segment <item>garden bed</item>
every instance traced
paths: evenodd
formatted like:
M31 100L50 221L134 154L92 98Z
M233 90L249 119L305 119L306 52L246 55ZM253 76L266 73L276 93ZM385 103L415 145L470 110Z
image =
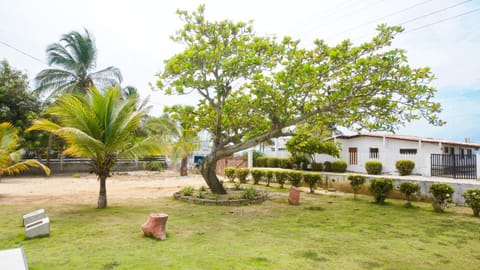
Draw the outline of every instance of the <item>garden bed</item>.
M214 194L209 191L204 191L201 196L198 196L198 192L188 195L183 194L182 191L175 192L173 195L175 199L184 201L190 203L208 205L232 205L236 206L243 205L256 204L264 202L268 197L268 193L264 190L256 189L256 194L250 198L244 198L243 195L246 190L240 189L227 189L227 194Z

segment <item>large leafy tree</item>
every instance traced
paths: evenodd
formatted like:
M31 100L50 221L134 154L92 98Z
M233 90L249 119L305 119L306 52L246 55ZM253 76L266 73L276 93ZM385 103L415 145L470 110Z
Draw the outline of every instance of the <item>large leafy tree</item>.
M50 169L37 160L33 159L22 160L23 149L19 149L19 143L18 130L10 123L6 122L2 122L0 125L0 176L7 174L16 174L27 170L31 167L37 167L41 169L48 175L50 174Z
M86 93L90 87L105 88L120 84L122 80L122 76L119 69L112 66L95 72L97 55L97 50L92 36L86 29L84 34L74 31L67 34L63 35L59 43L55 43L48 46L46 51L48 64L57 67L43 70L35 77L37 85L36 91L43 93L48 93L55 97L65 93Z
M96 174L100 182L100 188L98 200L98 208L107 208L106 179L110 177L117 158L135 158L152 155L162 154L162 146L154 136L139 139L135 137L135 133L147 111L143 109L137 109L139 101L134 97L126 99L122 97L119 87L113 87L102 91L92 88L85 95L66 94L58 99L52 106L47 109L47 113L56 119L57 123L44 119L35 120L29 130L44 130L64 139L68 145L63 154L92 159L90 164L92 172Z
M312 133L308 132L299 131L287 141L286 146L287 149L291 154L294 158L299 157L308 156L310 162L315 162L315 154L325 154L337 157L340 155L340 148L336 143L331 140L325 140L325 138L320 136L316 136Z
M41 111L42 105L37 96L29 90L27 75L11 67L7 61L5 60L0 62L0 122L10 122L22 133L30 124L32 120L37 118ZM32 146L39 137L30 134L26 134L24 140L20 140L20 143L24 146L32 147Z
M360 129L393 130L399 125L423 117L433 124L443 123L436 117L441 105L432 101L435 90L430 84L434 77L428 67L413 68L408 65L404 50L390 48L394 35L404 30L400 27L378 26L378 35L368 42L355 46L348 40L331 47L321 40L316 40L312 49L301 48L299 42L288 37L276 42L276 38L255 36L251 23L224 21L215 22L207 21L204 16L204 5L200 7L194 12L181 11L177 12L185 24L171 39L184 45L186 49L167 60L156 84L168 94L186 94L195 90L201 97L197 110L198 117L195 124L210 133L213 141L212 152L201 163L201 173L213 192L226 193L215 173L216 163L219 159L256 145L264 141L291 133L289 127L304 123L314 124L333 123L338 126Z

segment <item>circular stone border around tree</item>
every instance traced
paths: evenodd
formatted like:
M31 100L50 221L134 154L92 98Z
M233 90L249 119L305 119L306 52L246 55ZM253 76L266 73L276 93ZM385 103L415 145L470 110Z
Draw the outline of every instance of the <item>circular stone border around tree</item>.
M195 194L189 195L191 196L182 195L180 191L174 193L173 196L175 199L190 203L196 204L207 205L216 205L229 206L227 205L236 206L254 204L258 204L264 202L268 197L268 192L264 190L257 189L257 194L254 198L250 199L240 198L236 198L232 199L232 193L239 193L244 190L237 190L229 189L228 191L229 193L225 195L220 196L224 196L216 199L202 198L196 197Z

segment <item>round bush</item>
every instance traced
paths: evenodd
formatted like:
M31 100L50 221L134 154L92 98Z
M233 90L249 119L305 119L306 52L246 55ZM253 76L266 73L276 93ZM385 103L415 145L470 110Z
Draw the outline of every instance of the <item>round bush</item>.
M272 170L266 170L265 173L266 183L267 181L266 185L269 186L270 186L270 184L273 178L274 174Z
M284 189L283 188L285 183L288 178L287 172L285 171L275 171L274 173L276 182L280 184L280 188Z
M418 193L420 190L420 185L414 182L404 182L400 184L400 192L404 194L406 198L408 206L409 205L411 204L411 200L414 194Z
M388 195L393 189L393 181L392 179L384 178L377 178L375 179L371 179L370 182L369 190L372 194L374 196L376 204L377 203L384 203L385 200Z
M379 161L371 160L373 161L367 161L365 164L365 168L368 174L374 175L378 175L381 174L382 170L382 163Z
M279 166L280 168L289 169L293 168L293 161L289 158L280 158L279 161Z
M239 179L240 183L245 183L247 182L246 178L249 172L249 169L247 168L238 168L235 173L237 178Z
M266 167L267 158L265 157L257 157L254 161L255 168L256 167Z
M429 191L432 193L433 197L433 202L432 204L435 211L439 212L443 212L447 206L449 202L452 202L452 196L454 192L454 188L449 185L445 183L434 183L430 186Z
M413 161L409 160L399 160L397 161L396 162L396 167L399 172L399 174L403 176L406 175L411 175L412 172L415 166L415 164Z
M480 212L480 189L469 189L464 192L463 196L466 204L470 206L472 208L474 217L475 216L479 216Z
M347 162L343 161L344 160L341 160L333 162L331 166L332 172L335 172L342 173L346 172L347 166Z
M350 185L351 185L354 192L354 199L356 199L356 196L359 192L362 186L366 181L366 180L365 176L357 175L349 175L348 178L349 182L350 180Z
M314 190L318 182L318 184L320 184L322 179L320 174L316 173L304 173L303 176L304 182L308 184L310 191L310 193L314 193Z
M252 176L254 183L254 184L258 184L261 180L264 175L264 171L260 169L253 169L251 170L250 171L250 172Z
M295 171L291 171L287 173L289 180L292 186L298 187L300 184L302 180L303 176L301 172Z
M328 172L332 172L332 162L328 161L325 161L324 164L324 171Z
M236 172L236 168L234 167L227 167L224 169L225 175L229 181L234 182Z

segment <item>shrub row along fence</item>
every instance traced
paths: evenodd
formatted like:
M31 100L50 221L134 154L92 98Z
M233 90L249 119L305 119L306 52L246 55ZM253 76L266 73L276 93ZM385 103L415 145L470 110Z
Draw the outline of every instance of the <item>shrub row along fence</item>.
M328 161L321 163L314 162L308 163L304 160L297 162L291 158L257 157L254 162L254 167L269 168L297 169L309 170L314 171L339 172L346 172L347 167L347 163L341 160L332 162Z

